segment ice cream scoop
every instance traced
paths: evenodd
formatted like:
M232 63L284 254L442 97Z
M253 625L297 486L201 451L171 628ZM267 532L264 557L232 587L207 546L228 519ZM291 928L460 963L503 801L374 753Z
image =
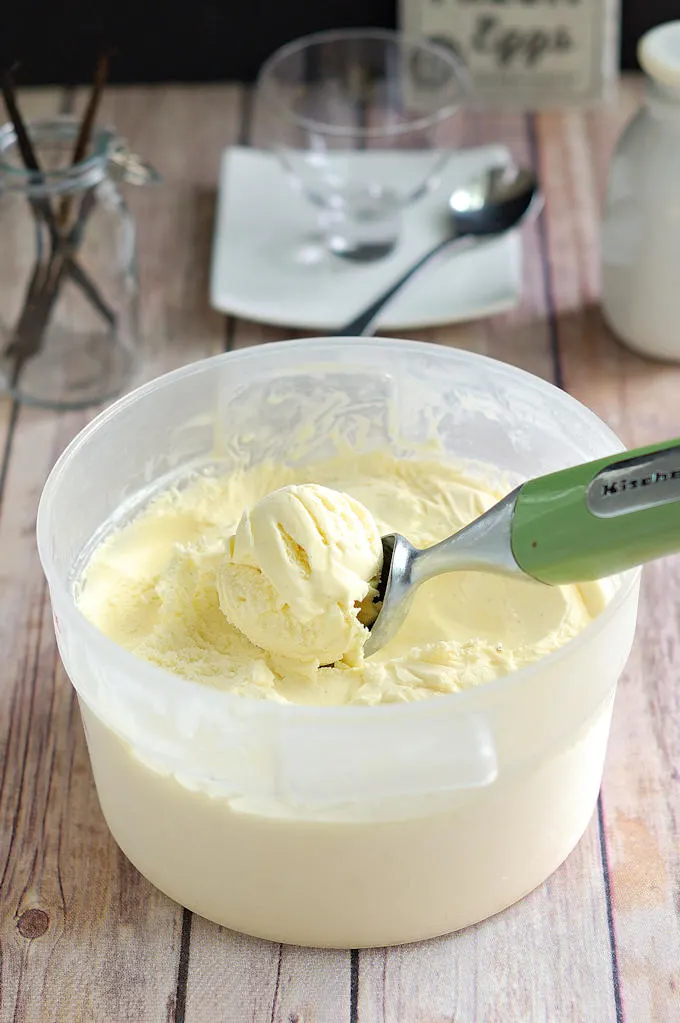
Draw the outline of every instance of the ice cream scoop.
M418 585L435 576L460 570L489 572L530 578L554 586L602 578L680 549L680 438L632 451L618 457L611 456L529 480L456 534L425 550L418 550L403 536L395 533L382 537L383 561L377 600L382 604L363 651L367 657L382 648L403 625Z
M367 633L357 616L362 601L374 595L382 559L380 533L372 515L362 504L346 494L315 484L285 486L267 495L243 515L229 544L228 557L216 576L220 606L226 618L252 642L268 652L293 659L314 660L324 665L343 660L351 665L359 656Z

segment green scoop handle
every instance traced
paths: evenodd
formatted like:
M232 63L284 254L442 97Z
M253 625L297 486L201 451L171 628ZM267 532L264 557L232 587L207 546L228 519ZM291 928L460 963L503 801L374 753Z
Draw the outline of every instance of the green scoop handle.
M680 550L680 437L676 439L601 459L527 481L518 489L511 524L512 553L519 567L530 576L549 584L564 584L601 578L667 554Z

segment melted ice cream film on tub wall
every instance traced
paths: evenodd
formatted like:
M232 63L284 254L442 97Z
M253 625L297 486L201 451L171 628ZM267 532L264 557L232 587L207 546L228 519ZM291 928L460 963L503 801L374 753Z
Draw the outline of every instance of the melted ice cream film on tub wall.
M324 486L307 484L277 489L244 513L228 546L228 557L216 576L220 606L227 619L253 643L275 655L327 665L341 660L354 665L359 659L367 631L357 618L360 604L370 595L381 569L382 555L381 537L372 514L355 499Z

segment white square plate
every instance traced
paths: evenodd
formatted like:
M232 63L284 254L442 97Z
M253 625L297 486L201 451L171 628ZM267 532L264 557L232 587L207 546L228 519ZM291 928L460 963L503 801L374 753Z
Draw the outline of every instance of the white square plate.
M218 209L213 246L211 304L220 311L265 323L331 332L354 317L410 265L447 235L447 199L451 192L491 164L507 163L510 153L499 145L455 152L441 173L439 186L404 211L401 240L392 254L371 264L357 264L327 253L319 240L315 209L291 188L274 154L237 146L226 150L221 161ZM378 324L383 329L408 329L473 319L507 310L518 303L521 283L521 240L516 231L474 248L440 258L415 278L386 308ZM418 154L387 154L391 160L418 159Z

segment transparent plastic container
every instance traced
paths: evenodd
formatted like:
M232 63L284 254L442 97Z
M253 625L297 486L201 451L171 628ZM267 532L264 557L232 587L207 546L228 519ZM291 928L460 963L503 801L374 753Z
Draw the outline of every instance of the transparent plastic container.
M203 465L218 463L227 471L245 456L251 464L268 457L289 461L293 430L323 412L323 427L305 461L324 457L331 428L356 447L406 452L430 437L433 423L447 456L493 463L513 476L533 475L622 449L617 437L592 413L558 389L517 369L465 352L405 341L327 339L271 344L210 359L165 376L128 396L99 416L65 451L46 484L38 515L38 546L50 589L60 653L79 698L100 803L113 835L127 856L150 881L185 906L221 924L262 937L307 945L356 947L406 942L458 929L502 910L541 883L567 857L589 823L600 784L614 692L634 636L639 581L637 570L609 581L610 599L604 612L578 637L542 661L480 688L410 704L338 708L296 707L237 697L180 679L138 659L99 633L75 608L74 585L90 551L108 530L132 516L160 487Z

